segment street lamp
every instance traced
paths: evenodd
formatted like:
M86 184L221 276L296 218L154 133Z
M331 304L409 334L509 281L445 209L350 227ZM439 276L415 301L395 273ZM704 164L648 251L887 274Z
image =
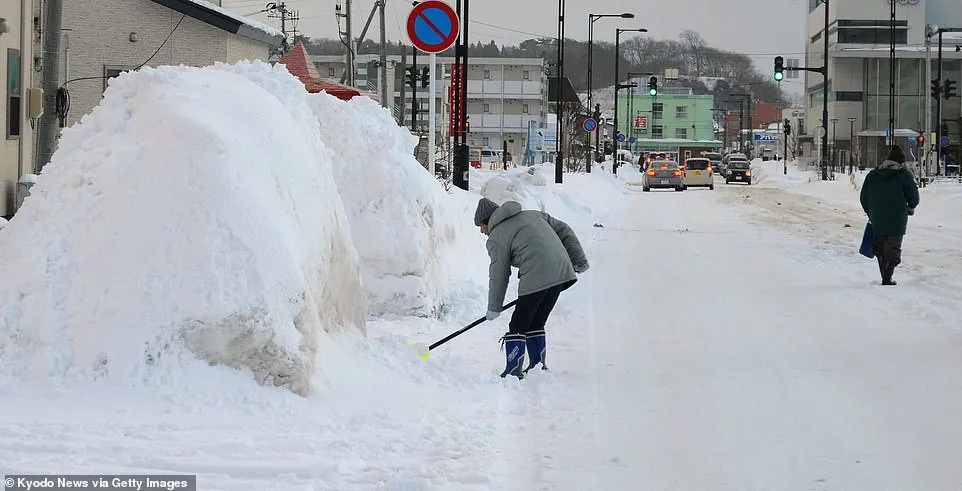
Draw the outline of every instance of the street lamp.
M849 163L849 174L852 174L853 172L855 140L854 128L854 124L857 119L856 117L849 117L848 120L850 123L850 133L849 156L850 154Z
M617 14L589 14L588 45L588 71L587 75L588 81L587 107L590 112L592 106L592 80L593 58L593 25L596 20L603 18L618 18L631 19L636 16L632 13L625 13ZM586 163L586 172L591 173L590 145L587 145L586 150L588 157ZM597 125L600 127L600 120ZM599 150L596 147L595 151Z
M740 99L744 98L744 100L739 100L740 106L740 121L739 126L740 130L739 135L739 151L748 155L745 147L753 143L754 137L753 122L748 125L750 130L749 135L749 142L746 142L746 135L743 133L745 125L745 106L748 106L749 121L753 121L751 115L752 109L751 105L752 99L752 94L734 93L728 93L729 97L736 97Z
M612 140L613 156L613 166L612 164L613 173L617 174L617 167L618 157L617 153L618 147L618 138L619 134L618 127L618 93L621 88L626 88L636 86L632 84L626 84L622 85L620 82L620 34L623 32L633 32L644 33L649 31L643 28L631 29L616 28L615 58L615 83L614 106L614 115L613 113L614 127Z

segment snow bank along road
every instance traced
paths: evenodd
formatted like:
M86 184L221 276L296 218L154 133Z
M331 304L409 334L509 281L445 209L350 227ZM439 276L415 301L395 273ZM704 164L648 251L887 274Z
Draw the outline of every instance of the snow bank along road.
M572 384L571 392L535 400L528 427L515 428L515 445L504 450L521 477L505 489L526 489L525 476L540 489L846 489L957 489L962 481L962 422L956 416L962 408L962 342L956 312L937 308L951 302L952 291L918 287L913 276L891 289L879 287L874 263L856 255L854 242L813 242L813 237L788 228L777 229L751 201L772 191L720 185L713 191L631 193L599 232L593 254L592 286L593 320L585 327L590 357L568 352L555 356L552 365L574 373L557 375L556 384ZM813 209L793 210L787 200L780 207L788 215L816 217Z

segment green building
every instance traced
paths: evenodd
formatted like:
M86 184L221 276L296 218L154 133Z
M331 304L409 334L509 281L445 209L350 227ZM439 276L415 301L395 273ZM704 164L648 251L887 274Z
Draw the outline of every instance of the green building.
M630 91L623 90L618 99L619 132L635 139L634 143L625 142L620 146L635 153L653 151L662 151L670 154L677 160L698 156L701 151L719 151L723 143L715 139L715 126L713 117L714 95L694 95L690 89L681 87L660 87L658 95L650 97L643 83L639 83L639 87Z

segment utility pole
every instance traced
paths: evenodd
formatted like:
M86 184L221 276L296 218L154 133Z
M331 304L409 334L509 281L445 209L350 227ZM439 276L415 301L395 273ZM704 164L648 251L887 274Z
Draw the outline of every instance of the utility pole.
M428 73L429 77L429 122L428 145L428 158L429 170L434 177L437 177L436 168L436 140L437 118L436 97L437 99L437 62L435 53L429 54L430 66Z
M821 180L828 180L827 156L828 148L828 126L829 122L828 111L828 104L829 96L828 92L829 80L829 23L830 19L829 4L829 0L821 0L824 10L824 22L822 34L823 41L823 66L819 67L807 67L789 66L784 69L788 71L805 71L823 74L823 87L822 116L821 125L822 133L820 138L821 142L820 156Z
M413 133L417 134L417 118L418 114L417 87L417 47L412 46L412 83L411 87L412 91L412 103L411 128Z
M403 77L406 72L406 53L402 52L400 61L396 68L402 75L402 80L399 89L400 103L397 105L398 109L398 123L400 126L404 126L405 112L405 106L406 86L407 84Z
M379 10L380 37L379 70L379 84L381 100L381 106L387 109L389 95L388 91L387 60L386 21L385 6L385 0L378 0L376 6Z
M924 127L925 135L924 162L925 170L924 174L927 175L930 167L931 153L930 149L933 142L930 141L932 132L931 124L932 118L931 95L929 91L924 92L925 102L925 123ZM927 24L925 28L926 36L925 35L926 61L926 80L932 80L931 34L934 32L933 26ZM935 142L937 146L938 141Z
M292 23L292 31L296 31L296 23L299 19L299 15L292 11L287 9L286 3L282 2L278 3L268 3L267 8L268 18L279 18L281 22L282 39L281 56L287 55L291 48L291 43L288 42L288 35L287 22L289 19ZM291 39L294 40L293 34Z
M44 166L49 162L56 149L59 124L57 110L57 94L59 89L61 40L63 5L63 0L47 0L45 16L46 20L43 32L42 72L43 104L43 113L40 118L38 136L38 156L35 174L39 174Z
M890 71L889 75L890 79L889 102L889 132L890 138L888 144L891 146L896 144L895 129L896 81L897 74L896 65L896 41L895 37L896 29L896 1L890 1L890 46L889 67Z

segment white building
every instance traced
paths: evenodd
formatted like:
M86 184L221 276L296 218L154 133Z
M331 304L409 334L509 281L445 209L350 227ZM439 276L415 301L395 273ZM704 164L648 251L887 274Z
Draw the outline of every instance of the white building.
M468 119L471 125L466 142L471 146L480 147L498 152L506 140L515 163L519 163L527 144L528 130L531 120L538 127L545 127L548 107L548 78L544 60L539 58L489 58L473 57L468 59ZM411 128L412 91L410 86L404 86L404 96L402 100L402 85L407 81L405 69L412 64L412 56L388 56L388 92L393 95L395 117L403 116L404 125ZM450 122L449 91L450 72L454 57L438 57L437 62L442 69L435 96L438 114L437 131L445 133ZM358 69L355 80L356 87L374 92L378 89L378 55L360 55L355 58ZM311 56L319 74L326 79L337 82L341 79L346 65L342 56ZM415 132L423 132L428 128L429 89L417 84L416 91L419 114ZM429 55L419 54L417 64L419 71L429 64ZM438 70L430 70L430 76L438 76Z
M829 5L829 105L829 144L837 143L841 159L852 146L852 129L855 134L854 150L870 167L885 157L885 137L889 123L890 78L889 74L890 4L889 0L864 0L856 1L834 0ZM896 86L895 129L903 148L909 149L908 140L924 131L930 83L925 68L925 40L926 24L938 24L942 27L962 27L962 11L957 0L897 0L896 59ZM822 74L806 73L806 113L803 151L806 156L814 155L813 141L817 137L822 118L823 80ZM821 0L809 0L809 12L807 23L807 66L819 68L823 64L824 6ZM944 34L943 63L943 78L962 82L962 53L956 52L955 46L962 43L962 38L957 34ZM948 150L951 159L958 159L962 108L958 97L942 101L943 117L953 144ZM932 46L933 79L935 75L936 46ZM934 108L931 121L933 132L936 124Z

